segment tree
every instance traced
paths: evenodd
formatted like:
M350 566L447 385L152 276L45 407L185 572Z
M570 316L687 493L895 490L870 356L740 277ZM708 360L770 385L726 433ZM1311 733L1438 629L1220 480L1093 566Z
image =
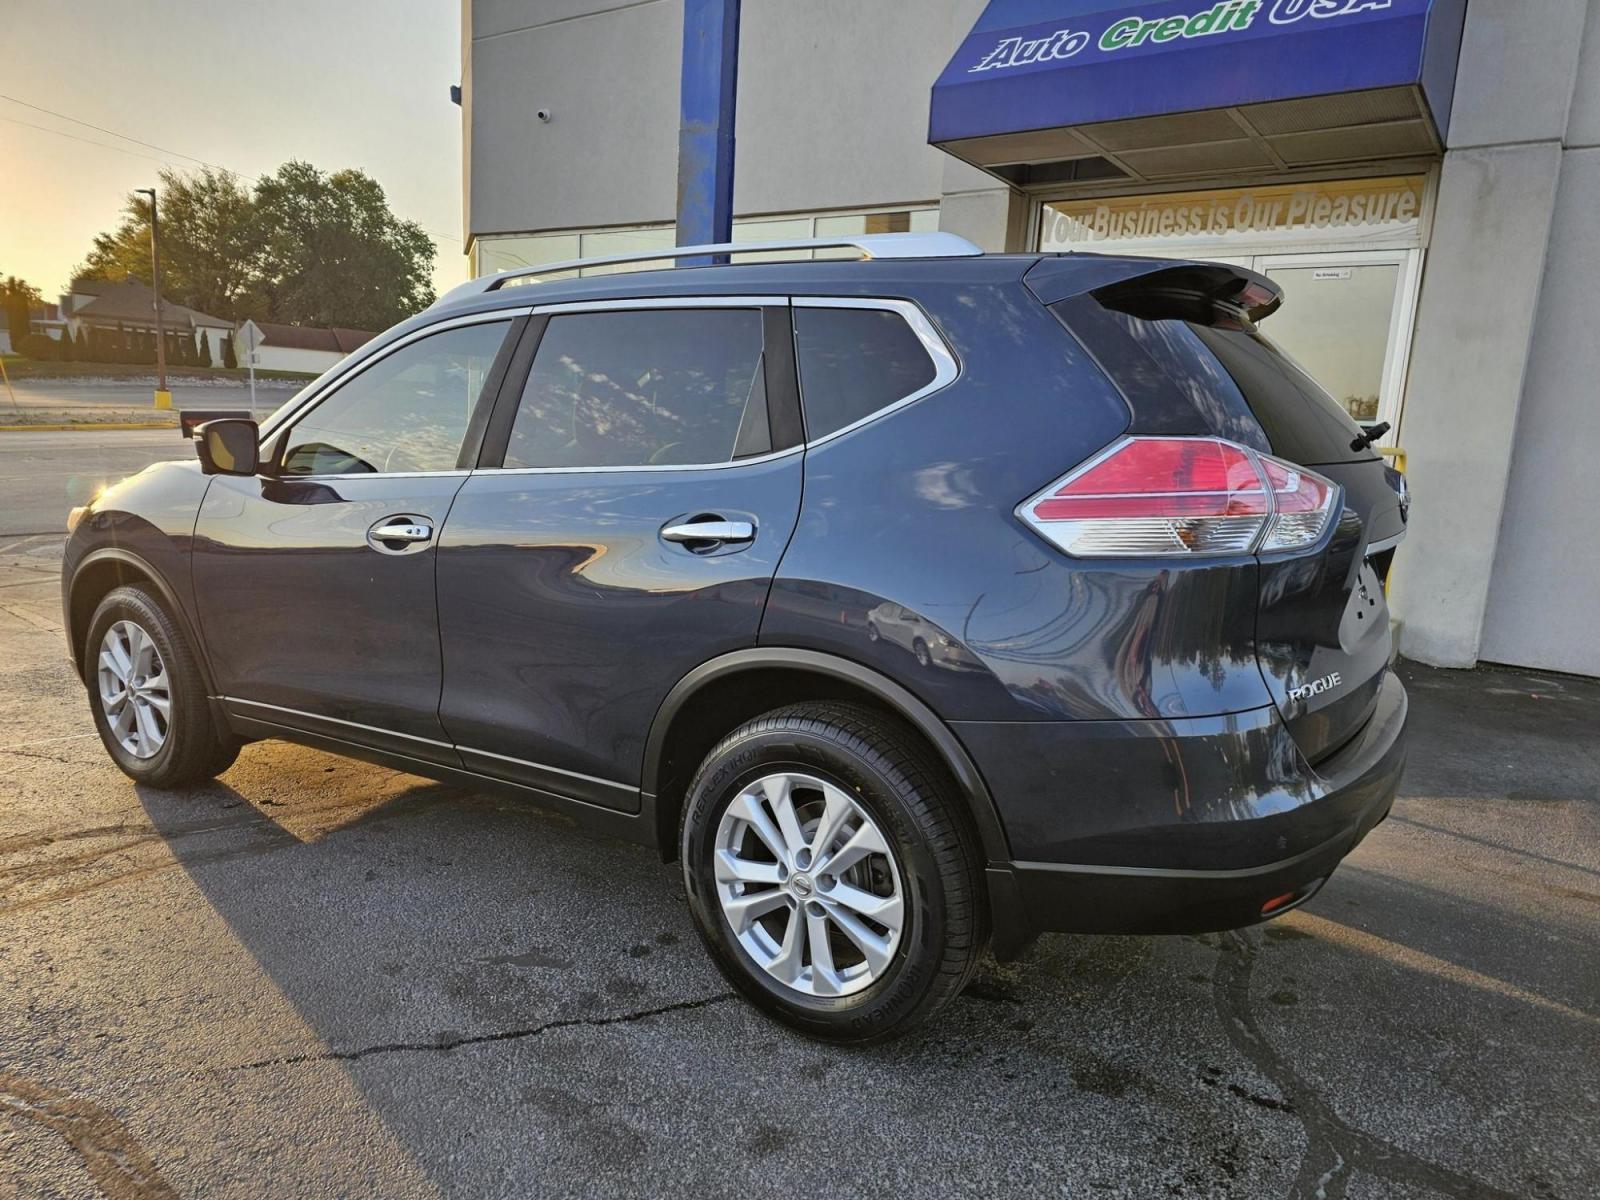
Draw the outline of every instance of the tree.
M164 298L203 312L232 319L262 314L260 297L255 288L254 202L243 184L229 172L206 168L189 175L164 167L159 173L159 215L161 231L162 289ZM145 282L152 279L149 198L131 192L125 200L123 222L113 231L98 235L76 276L117 281L133 276Z
M0 303L2 303L12 346L19 352L22 339L31 332L31 307L42 303L42 297L37 288L13 276L8 276L0 286Z
M59 344L59 357L61 361L68 362L73 361L78 357L77 350L70 325L63 329L62 337Z
M211 367L213 363L207 330L202 329L200 333L198 356L200 366Z
M222 338L222 354L223 366L228 369L236 369L238 364L234 347L234 337L230 334L224 334Z
M382 329L426 307L435 299L430 276L436 246L420 225L394 217L380 184L362 172L350 169L327 174L306 163L293 160L259 181L255 190L255 241L260 248L257 276L271 320L324 327L338 325Z

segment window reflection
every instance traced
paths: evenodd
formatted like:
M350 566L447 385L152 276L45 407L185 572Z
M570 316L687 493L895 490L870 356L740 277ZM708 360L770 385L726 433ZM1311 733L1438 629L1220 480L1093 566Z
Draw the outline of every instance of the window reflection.
M471 414L510 323L497 321L460 327L422 338L375 362L318 404L290 430L281 473L292 476L454 470Z
M762 320L758 309L630 310L553 316L543 336L515 420L504 466L512 468L681 465L725 462L736 456L770 450L762 372Z

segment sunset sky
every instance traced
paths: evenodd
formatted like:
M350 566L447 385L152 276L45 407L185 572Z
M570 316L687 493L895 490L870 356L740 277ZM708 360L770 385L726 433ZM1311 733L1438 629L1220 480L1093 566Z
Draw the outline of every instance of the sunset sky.
M466 277L461 230L460 109L449 100L449 86L459 81L460 9L456 0L281 0L265 5L235 5L195 0L74 0L69 4L6 4L0 7L0 179L0 275L18 275L54 300L98 233L116 226L128 190L152 185L162 164L196 169L196 158L248 177L270 172L287 159L304 159L325 170L357 166L379 180L396 215L419 222L438 244L434 283L442 289ZM149 144L143 145L38 110L45 109Z

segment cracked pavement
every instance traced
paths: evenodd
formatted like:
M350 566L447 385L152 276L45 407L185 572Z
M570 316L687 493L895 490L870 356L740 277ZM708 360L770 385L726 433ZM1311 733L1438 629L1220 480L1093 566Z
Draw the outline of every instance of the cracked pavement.
M941 1020L897 1044L857 1052L816 1045L770 1024L732 996L699 949L673 868L525 805L278 743L254 744L216 785L178 793L133 788L104 757L60 645L55 538L0 539L0 1197L766 1195L802 1187L840 1196L1067 1195L1294 1197L1584 1197L1600 1187L1600 683L1514 671L1442 672L1406 666L1414 706L1411 763L1397 808L1309 906L1263 928L1191 938L1046 937L1021 963L989 966Z

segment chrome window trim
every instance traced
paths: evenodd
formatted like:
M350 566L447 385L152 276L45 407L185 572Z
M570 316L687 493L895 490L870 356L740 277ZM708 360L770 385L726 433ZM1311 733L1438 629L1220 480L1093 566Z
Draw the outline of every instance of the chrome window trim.
M397 472L367 472L361 473L286 475L277 477L283 481L347 481L361 479L449 478L454 477L465 478L473 472L467 469L451 469L453 470Z
M935 365L935 378L923 387L829 434L768 454L713 463L615 466L505 467L476 469L473 474L493 475L530 474L591 474L722 470L772 462L832 441L948 386L961 374L959 361L920 306L910 300L868 297L822 296L702 296L698 295L585 301L537 306L532 310L535 315L621 310L722 307L793 307L842 308L895 312L905 320ZM798 357L795 365L804 411L803 382L798 380Z
M415 341L454 328L495 321L513 321L532 312L531 305L498 309L440 320L412 331L353 364L347 358L307 386L309 393L291 408L286 405L273 414L259 430L258 444L264 446L271 439L300 419L334 392L368 368ZM391 477L385 473L373 473L368 476ZM329 477L293 476L289 478L325 478Z
M896 312L909 325L935 366L935 378L919 389L823 436L804 442L807 450L823 445L876 421L948 386L958 378L961 372L959 360L919 305L909 300L880 298L832 296L825 297L795 296L792 300L793 307L858 309ZM796 345L796 370L803 413L805 388Z
M478 468L471 473L476 476L495 477L505 475L570 475L574 474L657 473L722 470L757 465L771 462L804 452L805 444L797 444L782 450L760 455L714 463L696 464L650 464L637 466L623 465L498 468Z

